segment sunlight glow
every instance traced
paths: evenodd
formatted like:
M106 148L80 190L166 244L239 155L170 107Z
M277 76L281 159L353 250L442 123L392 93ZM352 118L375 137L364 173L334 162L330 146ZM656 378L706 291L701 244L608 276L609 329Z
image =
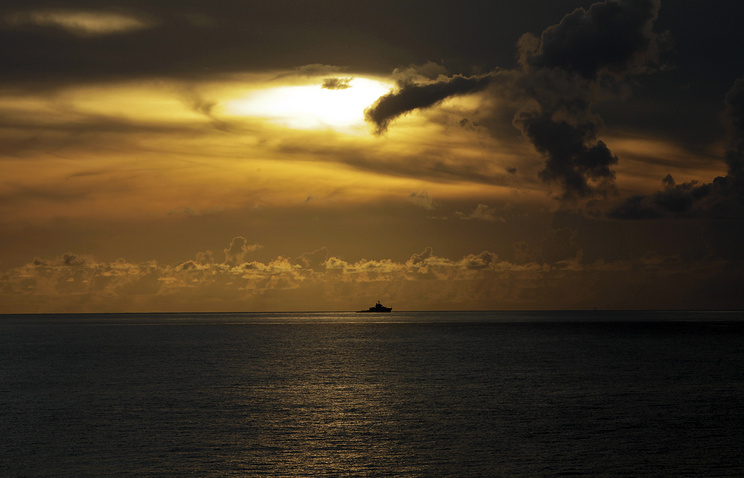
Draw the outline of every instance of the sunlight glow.
M371 105L378 98L390 90L390 85L379 81L363 78L352 78L347 83L348 87L337 89L323 88L320 84L296 86L284 86L260 90L226 104L226 112L231 115L260 117L293 129L320 129L329 128L337 130L349 130L364 124L364 109Z

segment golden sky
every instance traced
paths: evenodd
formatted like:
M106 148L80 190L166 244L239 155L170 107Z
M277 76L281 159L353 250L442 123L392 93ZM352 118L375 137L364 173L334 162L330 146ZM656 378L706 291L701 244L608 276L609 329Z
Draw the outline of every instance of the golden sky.
M741 33L730 21L742 8L729 2L557 1L534 13L527 6L448 2L434 8L413 0L403 12L392 2L256 2L253 9L228 2L168 7L133 1L116 8L75 0L64 7L36 0L7 2L0 10L0 155L0 313L52 312L357 310L379 301L401 309L741 308L744 204L744 94ZM720 19L716 25L734 38L688 28L703 11Z

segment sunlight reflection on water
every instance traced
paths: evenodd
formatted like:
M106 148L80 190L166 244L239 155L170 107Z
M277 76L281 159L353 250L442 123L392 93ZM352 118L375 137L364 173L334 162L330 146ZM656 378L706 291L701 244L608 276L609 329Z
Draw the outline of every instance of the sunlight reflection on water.
M492 313L401 313L368 319L369 314L204 314L36 318L24 323L8 317L0 319L1 386L4 460L0 464L2 476L65 476L127 474L154 476L530 476L573 474L589 476L708 474L737 477L744 469L744 414L741 399L744 393L744 324L735 321L689 322L698 314L655 315L663 319L653 322L591 321L585 316L539 313L502 316Z

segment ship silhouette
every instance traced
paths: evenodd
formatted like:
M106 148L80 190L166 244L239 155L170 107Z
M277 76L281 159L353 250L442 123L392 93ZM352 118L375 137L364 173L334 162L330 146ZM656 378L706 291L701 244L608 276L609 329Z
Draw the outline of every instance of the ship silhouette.
M358 313L381 312L390 312L392 311L392 307L386 307L381 304L380 301L377 301L376 305L366 310L362 310L358 311Z

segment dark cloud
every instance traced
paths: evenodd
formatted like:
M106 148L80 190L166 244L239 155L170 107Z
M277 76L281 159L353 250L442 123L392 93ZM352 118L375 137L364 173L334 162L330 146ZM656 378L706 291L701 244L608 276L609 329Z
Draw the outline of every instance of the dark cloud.
M323 80L322 88L332 90L341 90L350 88L353 86L349 83L354 79L349 77L346 78L327 78Z
M560 23L545 30L539 40L528 33L520 41L520 62L523 74L517 79L517 86L536 102L536 107L517 113L513 122L547 159L544 168L539 174L544 181L561 185L564 199L590 197L596 194L607 194L614 190L614 173L611 167L619 160L597 136L601 121L592 111L592 106L609 93L617 90L628 75L646 71L657 58L659 36L652 28L659 9L659 2L652 0L608 0L591 6L588 10L578 9L565 17Z
M292 77L313 77L338 74L338 73L347 69L342 66L313 63L311 64L304 64L300 66L295 66L291 68L291 71L281 73L274 77L275 80Z
M728 172L730 176L741 176L744 165L744 76L736 81L734 85L727 93L725 99L725 117L724 122L728 131L729 143L725 158L728 166Z
M126 8L102 7L100 3L81 0L65 1L65 7L55 9L57 16L46 15L44 1L23 2L11 0L0 7L0 63L3 73L0 83L26 88L55 87L67 84L149 78L195 79L249 71L285 70L308 63L308 51L321 52L310 56L328 64L361 66L377 45L367 35L348 36L335 20L336 15L357 17L351 5L339 4L337 9L296 1L236 3L228 0L196 5L129 1ZM103 25L116 34L82 35L78 32L94 31L76 28L71 15L82 14L104 20ZM347 36L344 49L331 43L340 36Z
M659 9L659 0L608 0L593 5L587 9L580 8L568 15L558 24L546 29L539 38L527 33L519 41L520 68L514 71L467 77L455 76L422 83L403 82L399 89L380 98L366 113L367 120L375 125L378 133L386 130L392 120L415 109L429 107L449 97L481 91L494 83L493 94L508 95L526 104L514 117L513 123L547 159L544 168L538 175L546 182L560 184L563 199L583 198L613 192L615 175L611 167L619 160L604 143L596 138L602 122L591 110L595 103L621 89L626 76L648 71L657 59L661 37L652 28Z
M695 217L744 218L744 77L736 81L725 97L724 117L723 121L728 133L728 146L724 158L728 168L727 176L718 176L710 183L700 183L695 180L677 185L670 173L662 181L663 189L648 196L635 196L628 199L609 213L611 217L622 219L650 219L662 217Z
M648 62L656 59L658 36L651 28L658 13L660 0L610 0L593 4L589 9L579 8L563 18L561 22L544 30L538 43L534 38L525 37L519 42L523 47L520 52L521 62L526 69L554 68L579 74L583 78L595 80L603 73L611 73L623 75L632 70L646 70Z
M49 9L43 8L34 10L19 11L3 15L2 23L5 28L26 30L38 28L49 28L58 29L73 35L84 37L95 37L109 35L123 34L134 31L155 26L146 16L112 10L65 9L55 8Z
M62 256L60 265L72 267L81 267L85 265L89 261L88 257L76 255L72 253L67 253Z
M450 97L478 92L486 88L492 80L491 75L470 77L456 76L433 83L423 85L410 83L400 85L398 90L387 94L381 97L369 108L365 112L365 118L376 126L377 134L384 132L392 120L413 110L432 106Z
M396 0L322 0L311 2L303 0L259 0L248 2L214 0L209 2L128 0L112 6L93 0L68 0L64 2L41 0L6 0L0 6L0 84L24 87L51 87L82 82L116 81L157 77L192 79L244 72L287 70L310 63L344 66L357 73L386 73L400 65L421 64L433 58L446 59L455 66L452 71L463 72L456 65L494 64L514 61L510 48L494 49L492 45L512 45L520 34L587 0L558 0L531 10L529 15L514 14L514 5L488 0L472 0L466 3L411 0L403 6ZM33 21L33 13L51 9L67 13L84 12L138 19L143 28L122 28L115 34L81 37L72 27L62 28L59 21ZM493 19L508 19L495 28ZM428 11L426 22L422 21L421 11ZM458 32L454 35L441 35L443 31Z
M539 177L549 183L557 182L562 186L564 199L571 199L575 197L587 197L599 193L606 194L613 191L615 174L611 167L618 162L618 158L610 152L604 142L596 140L596 125L590 121L573 125L567 121L552 119L543 112L521 112L515 119L515 124L519 125L536 149L548 157L544 168L539 173Z
M489 251L484 251L479 254L472 254L463 258L461 262L466 269L471 270L483 270L488 269L497 264L498 260L498 256L494 253Z

